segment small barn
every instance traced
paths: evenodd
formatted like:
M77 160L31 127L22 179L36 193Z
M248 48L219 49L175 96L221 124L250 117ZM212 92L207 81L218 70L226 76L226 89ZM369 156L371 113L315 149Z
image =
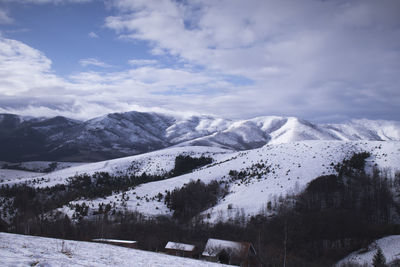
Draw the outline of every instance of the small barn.
M108 244L120 246L129 248L133 248L137 249L138 247L137 241L125 240L109 239L105 239L102 238L98 239L93 239L90 241L94 242Z
M239 242L223 240L209 238L202 254L202 257L209 261L218 262L226 264L238 265L244 267L256 267L263 266L252 244L247 242Z
M195 255L198 255L198 251L195 245L188 244L173 242L171 242L171 241L166 244L165 249L166 253L170 255L180 256L185 257L189 257L193 258L197 256Z

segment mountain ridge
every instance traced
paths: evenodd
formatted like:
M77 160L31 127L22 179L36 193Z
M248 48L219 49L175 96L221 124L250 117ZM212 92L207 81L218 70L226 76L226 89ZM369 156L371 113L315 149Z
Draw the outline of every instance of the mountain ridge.
M97 161L139 154L174 146L212 146L234 150L244 150L258 148L268 144L276 144L308 140L330 140L353 141L361 140L376 141L400 140L400 122L394 121L360 119L337 124L316 124L296 117L264 116L243 120L233 120L203 115L195 116L171 115L153 112L142 112L132 111L123 113L112 113L84 121L79 121L60 116L50 118L21 116L13 114L0 114L0 145L3 149L0 153L0 160L12 162L40 160L75 161Z

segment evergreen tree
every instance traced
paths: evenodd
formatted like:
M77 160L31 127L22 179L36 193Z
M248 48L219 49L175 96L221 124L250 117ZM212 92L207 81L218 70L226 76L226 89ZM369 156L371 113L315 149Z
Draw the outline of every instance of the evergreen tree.
M386 261L385 256L384 256L382 251L379 247L373 258L373 263L372 263L374 267L385 267L386 265Z

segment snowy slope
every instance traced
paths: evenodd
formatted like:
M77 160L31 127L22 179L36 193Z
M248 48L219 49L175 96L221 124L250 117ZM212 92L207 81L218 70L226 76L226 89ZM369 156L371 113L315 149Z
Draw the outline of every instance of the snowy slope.
M338 262L337 266L346 263L356 263L362 265L366 264L368 266L372 266L373 257L380 247L386 259L386 263L390 263L395 260L400 260L400 235L394 235L392 236L388 236L377 240L368 246L367 250L363 249L352 253L350 255Z
M44 173L32 172L28 171L14 170L4 169L0 169L0 184L7 183L13 183L21 181L26 181L26 179L29 179L37 177L44 175Z
M81 165L85 164L86 163L68 162L63 162L43 161L29 161L25 162L12 163L8 162L0 162L0 168L5 169L14 169L18 170L18 169L26 171L35 172L47 172L51 170L52 171L62 170L63 169Z
M86 173L87 174L92 174L96 172L107 172L114 175L140 175L144 172L149 175L162 175L170 171L174 168L175 158L179 155L189 155L193 157L199 157L203 156L207 157L211 157L216 161L226 157L231 151L214 147L177 147L175 148L169 148L157 151L134 156L105 161L94 163L82 164L50 173L49 174L35 175L34 178L44 178L42 182L35 184L35 186L40 187L50 186L61 183L65 183L67 178L72 176ZM30 176L25 179L16 181L19 182L28 182L33 180ZM3 183L11 184L15 182L4 181Z
M266 144L277 144L309 140L330 140L351 141L362 140L375 141L400 140L400 123L392 121L355 120L342 124L314 124L304 120L294 117L263 116L252 119L234 122L226 129L215 133L211 135L202 137L179 144L180 145L194 145L217 146L239 150L242 150L261 147Z
M95 267L124 266L141 267L146 266L153 267L176 266L176 267L227 266L225 265L198 260L139 250L98 243L73 241L59 239L38 237L21 235L4 233L0 233L0 256L1 266L40 266L53 267L58 266L62 267L69 266L97 266Z
M336 164L349 157L355 152L370 151L373 155L368 161L369 166L376 165L380 168L391 168L392 173L400 168L400 142L372 142L365 141L359 142L323 141L304 141L292 143L285 143L277 145L267 145L261 148L246 151L221 154L215 158L217 161L194 172L165 180L143 184L124 194L130 198L126 203L126 209L135 210L149 215L172 214L162 201L158 202L155 196L159 193L164 194L166 190L170 191L181 187L192 180L199 179L206 183L215 180L226 180L230 185L230 193L214 207L203 214L210 214L211 220L232 218L243 211L249 215L255 214L265 211L268 202L274 203L282 195L302 190L307 183L318 176L335 173L332 164ZM110 197L86 201L92 208L97 208L100 203L114 203L122 208L122 193ZM167 166L172 159L160 154L158 158L152 157L157 163L149 161L147 166ZM229 174L230 170L246 172L245 178L233 180ZM65 212L70 214L67 208L63 208ZM200 149L200 146L192 149Z
M353 120L349 122L341 124L331 124L323 125L323 127L329 130L338 136L342 140L380 140L384 141L393 140L400 140L400 123L395 121L373 120L368 120L365 119L361 120Z

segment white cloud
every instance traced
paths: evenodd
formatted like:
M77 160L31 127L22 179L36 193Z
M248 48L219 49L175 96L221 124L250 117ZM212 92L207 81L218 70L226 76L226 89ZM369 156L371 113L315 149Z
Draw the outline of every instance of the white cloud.
M87 59L82 59L78 62L84 67L90 66L95 66L105 68L113 67L113 66L99 60L95 58L85 58Z
M213 99L214 103L231 110L231 103L237 104L252 113L275 113L296 115L311 118L326 117L339 114L350 116L379 116L398 117L388 107L395 108L400 98L400 91L397 85L400 84L400 20L398 14L400 2L395 0L373 1L321 1L307 0L275 1L255 0L251 1L229 0L214 1L208 0L186 2L167 0L162 1L152 0L133 1L117 0L113 3L119 14L107 17L105 25L124 38L148 41L152 46L154 54L176 56L185 61L202 66L207 70L247 78L253 81L253 85L239 91L235 88L227 88L229 96Z
M10 24L14 21L13 20L7 13L7 12L1 9L0 10L0 24Z
M90 32L88 35L89 38L96 39L100 37L94 32Z
M1 0L4 2L20 3L27 4L61 4L74 3L78 4L83 3L87 3L92 1L94 0Z
M7 39L0 37L0 94L5 95L13 95L21 93L23 94L27 92L41 88L41 90L46 90L49 88L53 88L64 85L64 80L55 75L52 71L51 66L51 61L41 52L21 42L15 40Z
M142 59L132 59L128 61L128 64L132 66L140 66L153 65L157 65L159 63L158 60Z
M262 115L291 115L311 119L361 117L395 119L400 120L398 113L400 98L400 22L397 12L400 7L400 2L393 0L318 1L312 0L267 1L213 0L176 1L164 0L116 0L107 2L114 6L113 15L105 19L105 26L116 31L120 38L146 41L150 45L149 49L157 60L135 59L128 61L130 68L118 71L90 71L74 74L63 79L53 73L50 60L41 52L15 40L0 38L0 107L7 110L36 113L74 114L80 118L113 111L142 110L174 110L216 114L222 116L240 118ZM110 65L94 58L89 58L79 61L84 66L93 66L105 67ZM65 1L38 0L44 2L60 3Z
M233 86L227 81L223 82L224 78L211 74L167 67L160 67L156 65L144 65L118 72L83 72L72 75L64 80L52 72L51 61L41 52L18 41L4 38L0 38L0 112L9 112L28 115L62 115L81 119L88 118L110 112L134 110L156 110L160 111L171 110L190 112L197 112L201 110L201 103L195 104L195 99L199 97L206 101L209 96L209 90L219 92L226 86ZM90 59L81 62L87 64L96 64L101 61ZM206 113L206 109L201 112Z

